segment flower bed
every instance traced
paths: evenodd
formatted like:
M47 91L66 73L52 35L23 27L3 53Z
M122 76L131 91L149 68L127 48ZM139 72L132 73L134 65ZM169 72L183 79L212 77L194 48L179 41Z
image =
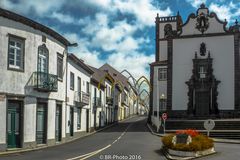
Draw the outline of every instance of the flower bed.
M191 152L202 151L213 148L214 146L213 140L204 135L198 133L197 131L193 130L183 130L181 131L177 131L176 134L172 134L165 136L162 138L162 142L164 146L165 147L169 149L180 151L187 151ZM173 137L177 134L184 134L182 133L190 135L192 138L192 142L188 144L175 144L175 146L172 142Z

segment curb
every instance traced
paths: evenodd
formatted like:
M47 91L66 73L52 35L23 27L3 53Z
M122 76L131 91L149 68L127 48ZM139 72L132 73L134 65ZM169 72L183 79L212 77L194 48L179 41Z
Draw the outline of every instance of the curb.
M240 144L240 140L225 139L212 138L215 143L223 143L236 144ZM153 132L153 130L149 123L147 123L147 127L148 127L152 134L157 136L162 137L165 135L163 134L156 133L154 130Z
M137 117L136 115L129 117L120 121L118 121L114 123L99 129L92 132L84 135L80 137L76 138L74 138L66 142L52 145L51 146L47 146L45 145L40 147L27 149L22 149L10 150L2 152L0 152L0 156L10 155L12 154L21 153L33 151L39 150L52 147L56 147L57 146L66 144L74 141L77 140L88 137L102 131L112 127L116 125L120 122L123 122L132 118Z

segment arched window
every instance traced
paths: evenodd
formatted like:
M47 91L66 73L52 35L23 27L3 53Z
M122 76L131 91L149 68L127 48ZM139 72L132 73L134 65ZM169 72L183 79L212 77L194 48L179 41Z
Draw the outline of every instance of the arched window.
M48 73L49 59L49 52L45 44L44 44L38 47L38 72Z

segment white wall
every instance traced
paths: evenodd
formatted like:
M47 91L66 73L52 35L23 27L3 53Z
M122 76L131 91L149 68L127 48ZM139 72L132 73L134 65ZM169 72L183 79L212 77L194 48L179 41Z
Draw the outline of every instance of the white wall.
M158 76L158 72L159 68L168 68L165 66L155 66L154 69L153 85L153 111L157 111L157 107L159 106L159 100L161 95L164 94L166 98L167 96L167 81L159 81Z
M159 58L161 58L158 60L163 61L168 59L167 48L167 41L159 41L159 48L160 46L159 53L160 51L159 55L160 54Z
M37 99L34 97L26 97L24 100L24 142L32 142L36 141L36 115ZM30 113L32 114L29 114Z
M1 24L0 25L0 66L1 64L0 71L1 74L0 79L1 84L0 87L0 91L6 93L23 94L31 96L56 99L61 101L65 101L65 92L63 92L65 89L65 80L66 72L64 71L63 81L58 81L58 92L50 92L50 94L45 93L36 91L28 87L28 82L32 74L37 71L38 47L43 44L42 39L42 35L47 36L46 45L49 51L49 73L52 74L57 75L57 52L64 54L66 50L66 46L65 46L56 40L49 36L44 33L34 29L21 23L4 18L0 17ZM25 59L24 68L24 72L19 72L7 70L8 60L7 62L8 50L8 42L9 38L8 33L25 38L26 38L25 43L25 52L24 61ZM66 69L66 55L64 55L64 59L63 68Z
M47 120L48 120L47 125L47 139L55 139L55 127L56 111L56 101L54 100L48 100L48 104L47 113L48 113Z
M66 124L67 130L66 128L67 133L70 133L70 126L68 126L68 122L70 119L69 114L70 116L70 106L74 107L74 132L86 131L86 109L90 109L91 108L92 102L91 96L93 92L92 92L91 88L92 88L90 83L91 75L87 72L81 67L77 65L69 59L68 64L68 74L67 91L67 95L68 99L67 106ZM74 98L76 94L77 91L78 93L78 77L81 78L81 91L87 93L87 82L89 82L89 104L82 107L81 110L81 128L79 129L77 129L77 109L75 106L75 100ZM74 90L71 90L70 87L70 72L74 73ZM90 121L91 119L91 110L90 110L89 119Z
M7 110L6 105L7 101L6 103L6 98L4 98L4 99L0 101L0 116L1 114L0 119L1 124L0 127L0 134L1 132L0 137L0 144L5 144L6 142L6 116Z
M234 39L232 35L227 36L209 37L204 38L174 39L173 42L173 76L172 99L172 110L186 110L187 108L188 98L187 94L188 88L185 82L189 80L192 74L193 63L191 59L194 59L195 51L199 52L200 45L203 41L206 45L207 51L209 50L213 59L213 74L215 75L216 79L221 81L218 87L219 96L217 100L219 109L234 109Z
M196 26L197 20L196 18L190 18L189 22L185 25L182 28L182 32L181 36L185 35L202 34L197 28L196 30ZM209 26L205 33L205 34L210 33L222 33L226 32L224 30L223 24L219 23L214 16L213 18L208 17L209 19Z

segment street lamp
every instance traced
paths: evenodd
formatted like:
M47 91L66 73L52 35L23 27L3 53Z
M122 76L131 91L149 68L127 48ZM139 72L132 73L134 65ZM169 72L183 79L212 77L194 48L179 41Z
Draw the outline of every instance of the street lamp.
M160 103L158 107L157 108L157 120L158 118L157 122L158 120L157 133L159 130L159 128L161 124L160 115L160 105L162 109L163 107L163 102L165 98L165 95L163 94L161 94L160 99L159 103L160 101Z

